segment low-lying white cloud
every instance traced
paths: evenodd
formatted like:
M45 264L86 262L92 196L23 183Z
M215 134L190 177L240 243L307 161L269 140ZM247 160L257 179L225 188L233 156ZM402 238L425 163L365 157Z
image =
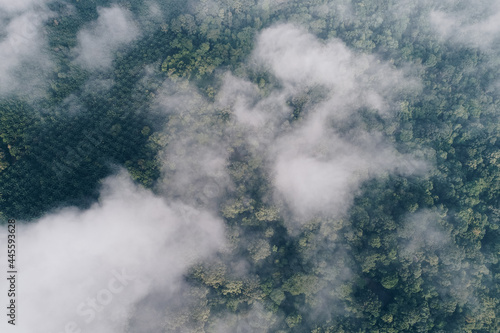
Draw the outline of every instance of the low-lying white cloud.
M247 140L265 154L271 166L277 197L287 204L288 209L301 224L316 215L338 215L346 212L356 192L364 180L397 170L402 173L421 172L425 169L425 163L415 161L411 167L407 160L414 161L413 157L399 154L389 141L378 131L364 129L358 111L363 108L377 113L383 117L390 117L407 95L418 93L420 85L411 73L411 68L402 70L380 61L376 56L355 53L339 40L321 41L311 34L290 24L283 24L265 30L258 36L252 60L256 67L274 75L281 87L270 92L267 97L262 98L256 85L227 74L222 90L218 97L219 108L229 107L239 124L248 130ZM292 98L311 89L321 89L325 92L321 100L305 106L300 120L290 124L289 120L293 110L287 102Z
M224 231L222 222L207 211L197 210L180 202L166 203L164 199L134 185L126 174L123 173L105 180L99 203L86 210L66 209L50 214L35 222L24 225L18 224L17 234L18 242L18 319L15 332L67 332L66 327L77 327L84 332L123 332L128 323L134 304L144 298L152 291L160 291L166 300L182 285L182 277L190 265L202 258L207 258L224 245ZM0 325L3 331L8 326L4 319ZM1 261L6 262L5 251L1 251ZM2 290L7 290L4 278L1 284ZM1 238L6 239L6 232L2 229Z
M38 6L44 5L48 1L46 0L22 0L16 1L4 0L0 0L0 7L3 11L2 16L26 11L33 8L33 7Z
M121 47L135 40L139 35L140 31L136 22L133 20L132 15L129 11L116 5L106 8L99 8L98 11L99 16L97 20L79 32L77 37L78 45L75 51L77 55L76 62L89 69L105 69L110 67L114 57L114 53Z
M52 63L47 51L47 41L44 34L44 24L52 15L48 8L44 5L45 1L23 1L19 2L1 1L0 6L0 35L4 35L0 40L0 96L13 94L18 95L38 95L46 84L44 80L46 72L51 69Z
M500 2L495 0L482 0L464 4L460 10L453 10L453 8L446 10L441 9L432 11L430 15L431 23L442 38L461 44L469 46L478 47L486 51L493 49L497 49L500 41Z
M324 42L304 30L288 24L283 24L264 30L259 37L253 54L256 62L271 72L293 93L293 88L298 89L318 85L323 86L330 89L330 99L328 105L330 115L346 113L350 116L355 108L368 107L384 112L389 107L388 103L418 89L420 84L408 71L398 70L386 62L379 61L376 56L356 53L348 48L341 40L334 38ZM329 107L335 102L334 108Z

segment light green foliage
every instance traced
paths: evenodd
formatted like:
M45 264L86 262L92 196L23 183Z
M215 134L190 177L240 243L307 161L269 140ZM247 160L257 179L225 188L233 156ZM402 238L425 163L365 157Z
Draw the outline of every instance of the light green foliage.
M280 215L279 216L279 211L277 208L273 207L268 207L270 208L262 208L258 211L257 211L255 215L258 220L261 221L275 221L279 219Z
M283 290L289 292L291 295L296 296L302 294L309 296L317 291L318 283L317 277L310 275L300 274L296 274L283 283Z
M285 321L288 326L288 327L292 328L298 325L302 321L302 317L299 313L298 315L291 315L286 318Z
M250 246L249 251L251 258L256 262L260 261L267 258L271 253L270 245L269 244L266 240L262 239L252 242L254 243Z
M391 276L387 276L383 278L382 279L381 283L383 287L387 289L391 289L395 287L397 284L399 280L396 274Z

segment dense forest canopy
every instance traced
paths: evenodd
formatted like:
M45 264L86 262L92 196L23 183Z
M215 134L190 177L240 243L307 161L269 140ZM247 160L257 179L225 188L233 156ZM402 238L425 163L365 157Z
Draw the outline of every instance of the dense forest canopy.
M20 260L24 275L19 287L26 300L19 326L22 332L62 332L69 321L86 332L500 332L500 141L500 74L500 2L496 0L467 1L345 0L229 0L225 1L87 0L0 0L0 220L20 220ZM111 275L123 269L136 273L127 287L86 321L75 309L106 286Z

